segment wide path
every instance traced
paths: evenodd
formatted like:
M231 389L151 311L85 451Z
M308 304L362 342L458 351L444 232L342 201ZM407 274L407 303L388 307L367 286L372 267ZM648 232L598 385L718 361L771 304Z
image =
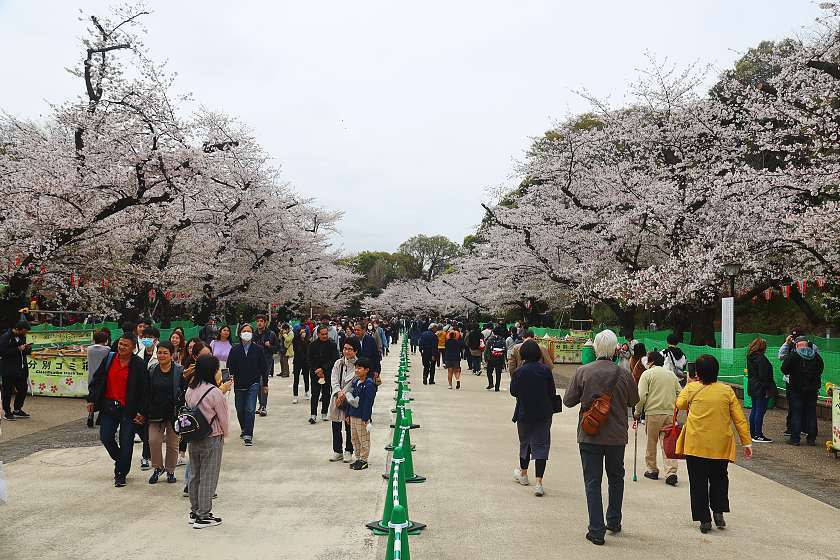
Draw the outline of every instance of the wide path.
M467 558L510 560L521 558L639 558L654 560L728 558L751 559L827 559L840 557L836 543L839 510L739 467L730 465L731 505L727 529L702 535L690 517L688 480L684 462L680 463L680 485L674 488L643 478L643 429L639 434L639 482L632 482L632 436L627 448L623 532L607 539L607 545L598 548L585 540L587 516L576 436L577 407L554 416L551 456L545 477L546 497L536 498L531 487L523 487L513 482L512 471L518 462L518 443L515 426L511 421L514 400L506 393L485 392L486 379L464 371L461 391L448 390L444 372L433 387L420 384L421 370L418 356L412 360L415 420L422 427L411 434L417 446L415 457L416 470L430 479L426 483L407 487L411 517L430 525L424 534L411 540L412 559ZM501 387L506 388L508 381L506 373Z
M356 473L343 463L328 462L332 453L330 423L318 421L315 426L308 424L309 403L291 404L290 379L272 378L268 417L256 419L254 446L246 449L238 438L238 425L231 402L231 437L227 438L214 513L224 519L220 526L198 531L188 526L189 499L182 496L184 467L177 468L178 484L146 484L150 473L137 469L141 445L137 444L127 488L113 488L113 465L102 446L44 450L4 466L10 491L9 504L0 507L0 558L6 560L61 559L164 559L200 557L204 559L338 559L373 559L378 542L363 525L381 511L385 487L380 475L390 414L385 396L393 396L393 385L386 384L374 415L371 462L377 467ZM394 370L397 356L385 360Z
M235 418L232 437L227 441L215 513L225 519L221 526L198 532L187 525L188 500L181 496L182 484L149 486L146 473L134 470L125 489L113 488L110 462L102 447L45 450L6 465L11 503L0 507L0 548L4 560L107 558L184 558L198 555L207 559L384 559L385 538L372 537L362 524L380 515L386 488L381 477L393 387L389 379L396 366L395 353L384 362L387 375L376 402L370 470L357 472L327 461L331 452L329 424L308 425L306 404L290 405L289 380L273 378L269 417L257 419L254 448L245 448L239 443ZM604 548L585 542L586 514L575 436L576 410L555 416L552 453L546 476L547 496L540 498L511 480L517 454L516 428L510 419L514 402L506 392L485 392L486 379L465 372L461 391L448 390L442 371L435 386L422 386L419 355L412 362L415 418L422 428L412 432L417 472L428 477L428 482L407 487L411 517L430 525L425 533L411 539L411 556L417 559L616 558L616 554L653 559L728 557L820 559L837 558L835 533L840 521L838 510L734 465L730 470L732 511L727 530L701 535L690 519L685 465L680 465L681 486L674 488L644 479L631 483L632 445L628 452L623 534L609 538Z

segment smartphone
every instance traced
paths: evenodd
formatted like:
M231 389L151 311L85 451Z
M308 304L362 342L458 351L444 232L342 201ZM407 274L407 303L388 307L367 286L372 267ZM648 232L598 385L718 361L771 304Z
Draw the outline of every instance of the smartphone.
M222 381L223 383L229 381L231 377L230 370L227 368L222 368L221 371L222 377Z
M689 362L686 364L686 368L689 376L693 378L696 377L695 363L693 362Z

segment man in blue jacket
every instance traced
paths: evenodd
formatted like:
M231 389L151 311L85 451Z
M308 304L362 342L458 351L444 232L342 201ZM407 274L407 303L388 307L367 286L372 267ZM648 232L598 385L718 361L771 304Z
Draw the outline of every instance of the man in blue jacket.
M421 354L423 366L423 384L435 384L434 380L436 359L438 344L438 339L434 331L438 327L433 322L426 331L421 334L418 344Z
M381 371L381 355L375 340L372 336L365 333L365 326L361 323L354 324L354 334L360 345L360 350L358 354L358 358L365 358L370 360L370 370L373 378L378 381Z
M240 328L239 336L241 343L234 346L231 350L226 364L234 381L235 406L241 430L241 436L246 446L251 446L253 441L253 434L258 394L261 386L264 393L268 394L268 371L264 350L258 345L253 343L253 329L250 324L245 323Z

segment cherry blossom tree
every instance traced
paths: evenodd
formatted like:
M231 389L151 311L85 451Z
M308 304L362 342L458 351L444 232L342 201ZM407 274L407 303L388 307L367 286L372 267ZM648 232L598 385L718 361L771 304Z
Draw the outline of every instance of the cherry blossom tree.
M225 113L203 110L190 114L182 109L189 96L174 93L174 76L151 58L143 44L143 21L150 13L141 2L119 6L107 18L91 15L80 18L88 24L79 64L68 70L81 81L83 96L55 106L45 123L23 120L10 115L0 116L0 194L12 210L0 218L0 248L7 261L0 274L8 287L0 312L7 321L33 288L52 295L61 304L114 313L135 313L149 307L150 293L184 293L184 302L197 304L200 316L205 316L217 306L232 302L264 303L296 296L302 286L314 286L319 303L340 305L349 294L353 274L339 266L327 240L341 214L319 208L312 200L301 197L279 178L279 172L247 127Z

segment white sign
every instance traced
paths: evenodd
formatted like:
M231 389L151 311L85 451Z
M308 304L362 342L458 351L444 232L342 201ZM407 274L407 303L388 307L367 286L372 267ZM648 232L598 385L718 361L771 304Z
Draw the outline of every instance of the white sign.
M734 348L735 337L734 334L734 298L730 297L722 298L721 334L721 349L730 349Z

